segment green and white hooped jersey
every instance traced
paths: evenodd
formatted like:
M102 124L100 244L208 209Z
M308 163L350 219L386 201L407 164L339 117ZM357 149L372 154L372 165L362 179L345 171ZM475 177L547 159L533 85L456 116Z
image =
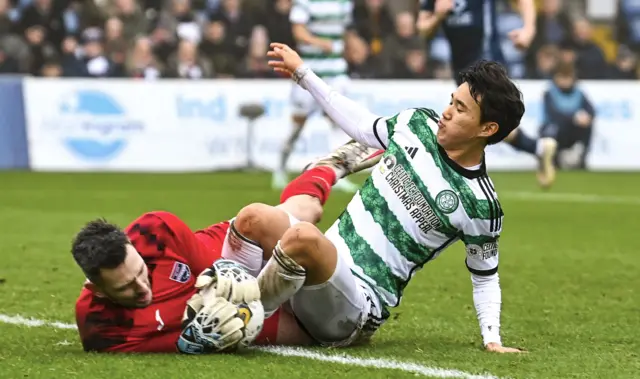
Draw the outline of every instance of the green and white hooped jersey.
M416 272L426 263L436 258L446 248L461 239L466 245L466 264L470 272L480 275L492 275L498 269L498 241L502 229L503 213L492 182L486 173L484 162L479 170L467 170L451 160L437 143L437 114L429 109L410 109L390 118L379 118L373 126L376 137L378 128L386 127L389 138L387 149L381 161L338 219L326 233L344 259L351 264L352 273L371 285L386 306L396 307L399 303L405 286Z
M301 43L297 45L297 50L307 65L320 77L327 78L347 75L348 65L343 56L344 52L343 38L347 28L351 22L353 6L352 0L295 0L290 13L290 21L294 24L305 24L311 34L318 37L335 41L339 47L330 54L315 46Z

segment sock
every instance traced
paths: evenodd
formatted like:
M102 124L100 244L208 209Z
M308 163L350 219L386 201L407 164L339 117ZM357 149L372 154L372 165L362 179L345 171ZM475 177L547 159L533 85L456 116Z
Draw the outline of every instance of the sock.
M510 143L514 148L518 150L527 152L531 154L536 155L537 140L531 138L526 135L522 131L518 131L517 135L514 141Z
M263 250L258 243L247 238L240 234L236 229L234 225L234 221L232 221L230 225L222 251L222 258L229 259L242 264L247 267L250 274L254 276L258 275L262 266L263 258Z
M275 345L277 342L278 332L279 328L280 316L283 311L280 307L271 317L265 319L262 330L254 342L255 345Z
M290 135L285 144L281 154L280 166L280 170L284 172L286 170L286 166L289 158L298 139L302 131L302 126L295 125L291 135Z
M332 187L336 181L336 174L332 168L325 166L318 166L304 172L299 176L288 184L283 191L281 195L280 202L281 204L291 197L299 195L308 195L318 198L323 206L328 198Z
M299 265L293 260L286 255L280 246L280 242L278 242L269 261L259 274L258 278L258 282L261 292L261 299L264 309L266 318L271 316L281 305L295 295L302 287L306 278L306 272L304 268Z

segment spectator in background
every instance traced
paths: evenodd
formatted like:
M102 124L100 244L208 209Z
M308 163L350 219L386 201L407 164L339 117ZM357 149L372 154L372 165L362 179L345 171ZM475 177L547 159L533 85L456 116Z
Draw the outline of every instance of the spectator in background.
M623 45L618 46L618 51L615 63L612 68L611 72L610 79L617 80L634 80L637 78L636 73L638 67L636 54L627 47Z
M199 46L200 54L211 62L212 70L217 77L233 77L240 62L235 55L236 49L232 38L227 38L225 26L221 21L212 21L205 28L203 39Z
M9 0L0 0L0 38L8 35L13 34L17 31L15 23L15 16L12 15L10 11L10 5Z
M250 14L242 9L241 0L221 0L219 9L210 16L210 21L219 21L225 26L225 38L227 38L234 48L234 54L235 58L238 62L242 62L245 58L248 52L249 41L255 25L255 18Z
M539 60L538 52L543 46L560 44L563 41L570 38L572 29L571 21L569 15L563 10L563 0L543 0L541 8L536 19L536 34L528 51L526 59L528 72L533 72L537 71L537 64Z
M575 43L570 39L562 41L559 45L558 56L558 64L568 64L575 65L577 58Z
M191 79L200 79L212 77L212 74L210 64L207 60L199 56L197 44L188 40L181 40L178 45L177 53L169 59L168 65L167 76L172 78Z
M133 40L136 36L147 33L149 25L142 9L136 1L137 0L111 0L112 5L108 10L104 18L105 20L111 17L116 17L120 19L124 25L123 32L124 38L129 41Z
M158 24L158 29L168 31L172 39L185 40L192 42L196 44L200 42L202 25L197 21L195 13L192 8L190 0L171 0L168 4L167 8L161 14Z
M57 78L63 76L63 70L60 64L57 60L51 60L46 62L42 67L40 74L41 77L50 78Z
M7 52L4 46L4 44L0 43L0 74L9 74L19 72L19 65L18 61L9 54Z
M395 27L394 22L385 0L365 0L362 2L356 2L353 13L353 21L355 30L369 45L369 56L376 56L382 52L383 48L383 41L388 37L393 34Z
M259 26L254 29L250 42L249 51L245 60L239 69L238 69L236 77L243 78L277 78L278 76L268 64L267 53L269 49L269 37L266 28L263 26Z
M64 27L64 22L62 16L62 12L54 8L53 0L34 0L31 4L25 8L22 13L19 26L21 33L24 33L30 45L48 46L52 46L56 49L60 48L61 44L67 33ZM41 58L35 57L36 62ZM35 70L39 71L41 65ZM39 28L40 32L34 30ZM41 38L42 36L42 40L35 42Z
M605 79L608 73L608 66L601 48L592 41L592 27L590 22L585 18L580 17L574 21L573 30L576 52L576 67L578 75L581 79Z
M356 79L377 79L386 77L386 73L382 73L377 58L370 55L370 45L361 37L357 34L353 33L349 33L346 38L345 45L345 58L348 64L348 69L350 77Z
M585 93L577 87L577 80L575 67L570 64L560 64L556 70L550 88L543 94L543 119L540 131L541 137L552 138L556 140L558 145L558 151L555 157L554 161L557 166L565 168L585 168L586 159L590 146L595 110Z
M52 43L47 40L47 28L44 26L35 24L28 27L25 31L25 38L29 47L29 61L27 73L37 76L46 60L54 58L57 54L56 49Z
M124 66L126 58L128 44L123 35L123 23L119 18L111 17L105 22L105 56L112 61L115 66L117 66L116 70L119 72L124 72Z
M92 77L97 78L114 77L118 77L123 75L118 66L113 63L105 54L104 47L104 36L102 30L96 26L83 30L81 38L82 42L81 49L76 48L72 38L66 39L64 49L66 54L63 69L65 76L76 77Z
M640 53L640 1L634 0L618 0L618 8L615 21L616 29L616 38L618 43L627 46L636 53Z
M289 20L289 14L292 7L292 0L270 0L264 18L261 22L267 29L269 38L272 41L279 41L293 47L296 47L296 42L293 36L292 30L292 26Z
M151 41L149 38L141 36L137 38L128 53L125 64L125 75L132 78L141 79L152 80L161 78L163 75L163 67L154 55Z
M559 48L554 45L544 45L535 53L536 59L532 71L528 72L527 77L530 79L551 79L558 63Z
M404 55L404 60L401 65L399 65L396 71L395 77L399 79L427 79L432 77L432 73L429 65L425 47L423 43L419 40L406 47L407 49Z
M426 50L426 47L421 39L416 35L415 18L413 14L409 12L401 12L396 15L395 22L395 32L384 40L383 45L383 50L381 54L381 58L386 70L391 70L391 77L398 77L406 74L406 56L408 51L420 47Z

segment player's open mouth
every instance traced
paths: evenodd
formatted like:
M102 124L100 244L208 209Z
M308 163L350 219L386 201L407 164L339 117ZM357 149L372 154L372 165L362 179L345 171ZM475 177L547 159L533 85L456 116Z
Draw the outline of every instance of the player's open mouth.
M445 127L445 125L441 122L443 121L439 120L437 126L438 124L439 129L441 129Z

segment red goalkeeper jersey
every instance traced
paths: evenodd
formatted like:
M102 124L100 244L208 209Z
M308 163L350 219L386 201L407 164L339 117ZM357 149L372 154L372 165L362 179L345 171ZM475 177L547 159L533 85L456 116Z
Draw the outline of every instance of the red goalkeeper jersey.
M176 352L176 342L181 332L181 320L187 301L195 292L194 284L198 274L208 267L221 256L222 246L229 226L228 222L219 223L194 233L186 224L173 214L166 212L151 212L142 215L128 226L125 230L133 245L140 254L148 267L153 296L152 302L148 307L136 309L125 308L106 299L95 296L93 292L84 287L76 303L76 321L83 346L86 351L117 352ZM262 334L274 334L268 324L272 322L266 321Z

